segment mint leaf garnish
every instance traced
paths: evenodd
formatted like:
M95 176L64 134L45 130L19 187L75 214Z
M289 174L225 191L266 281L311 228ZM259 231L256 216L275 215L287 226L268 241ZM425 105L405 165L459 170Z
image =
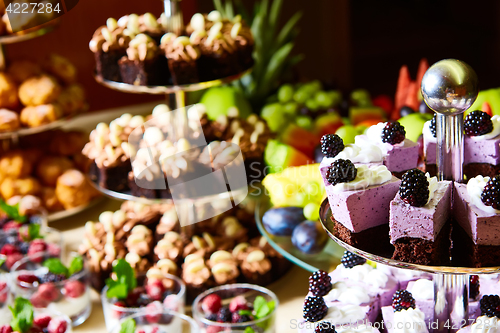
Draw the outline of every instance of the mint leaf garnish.
M256 311L256 318L262 318L267 316L271 311L267 303L265 303L257 310Z
M0 267L5 263L6 259L6 258L2 256L2 258L0 258Z
M19 332L24 333L28 331L32 327L34 318L33 307L30 302L26 299L19 297L15 298L14 307L8 306L11 312L13 317L10 323L13 330Z
M71 276L76 273L77 273L84 269L83 268L84 263L83 262L83 258L79 255L73 258L70 264L68 271L68 276Z
M4 211L7 215L10 218L16 221L21 223L25 223L27 221L27 217L20 214L19 211L19 204L17 204L13 206L7 204L4 200L0 199L0 210Z
M263 306L267 305L267 303L266 299L262 296L257 296L254 301L254 309L256 313L257 318L261 318L257 316L261 310L260 310Z
M239 313L240 316L247 315L249 316L252 315L252 311L248 310L240 310Z
M246 327L244 333L255 333L254 329L251 327Z
M112 298L125 299L128 295L128 293L134 289L137 285L137 281L135 276L135 272L128 262L123 259L119 259L113 267L113 271L116 276L116 280L109 278L106 281L106 285L108 286L107 297Z
M28 226L28 230L29 240L35 240L33 239L43 238L40 234L40 229L41 225L36 223L35 224L31 224Z
M48 268L49 271L54 274L68 276L68 268L62 264L61 260L57 258L49 258L44 261L43 264L44 267Z
M136 325L136 323L133 318L129 318L122 323L121 326L119 333L135 333Z

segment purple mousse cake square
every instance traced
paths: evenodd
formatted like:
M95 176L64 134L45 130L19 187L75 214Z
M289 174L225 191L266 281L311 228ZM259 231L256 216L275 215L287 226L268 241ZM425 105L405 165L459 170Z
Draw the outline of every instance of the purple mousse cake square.
M435 241L443 226L447 223L451 206L451 190L452 186L450 181L438 182L437 188L433 197L428 204L422 207L414 207L403 201L398 193L394 199L390 204L390 237L393 244L399 239L405 237L416 238L431 241Z
M483 140L478 140L473 137L466 136L465 134L464 139L464 164L475 163L485 163L489 164L496 165L500 163L500 136L493 139Z
M461 184L455 183L455 194L453 206L453 212L456 221L469 236L476 245L500 246L500 214L494 214L483 211L471 203L470 197L468 193L466 184Z
M332 185L325 186L334 219L343 225L352 232L357 233L367 229L388 223L389 219L389 204L396 194L399 188L400 180L393 176L390 180L380 185L373 185L361 190L355 190L340 192L335 192Z
M407 170L412 169L417 167L418 161L419 148L418 144L406 138L402 146L392 146L392 149L387 150L387 154L384 158L384 165L392 172L402 172Z
M497 266L500 261L500 214L490 213L478 208L472 201L467 191L467 186L464 184L455 184L453 210L454 219L458 226L454 228L454 232L455 242L461 244L461 247L456 247L454 256L462 260L467 261L467 264L476 267L480 267Z

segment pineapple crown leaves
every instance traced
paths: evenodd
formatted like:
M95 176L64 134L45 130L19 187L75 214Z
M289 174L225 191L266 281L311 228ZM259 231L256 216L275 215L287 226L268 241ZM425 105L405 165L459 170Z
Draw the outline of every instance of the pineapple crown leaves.
M243 91L254 107L260 107L265 103L265 99L275 90L283 77L292 67L302 60L302 55L291 56L295 43L295 39L298 33L298 23L302 15L301 11L296 13L279 29L279 23L283 0L270 0L263 0L256 2L252 19L247 12L240 0L213 0L215 7L224 18L233 19L236 11L245 21L249 23L255 40L254 60L255 64L252 73L235 84Z

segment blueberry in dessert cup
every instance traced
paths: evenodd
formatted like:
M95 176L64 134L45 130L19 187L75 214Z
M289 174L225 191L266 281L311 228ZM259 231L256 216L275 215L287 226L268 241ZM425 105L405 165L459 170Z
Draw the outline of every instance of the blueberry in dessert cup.
M22 225L19 229L11 230L8 232L0 234L0 269L7 272L11 271L15 263L25 258L34 256L38 259L49 258L61 258L63 250L63 237L61 232L49 227L44 227L38 224Z
M46 310L42 311L36 310L29 300L18 296L13 303L13 305L9 307L10 313L7 317L9 322L0 326L0 332L39 333L72 333L72 328L71 321L68 316L58 312L48 311ZM5 319L3 315L1 319Z
M106 287L102 290L101 297L106 325L108 331L113 330L118 324L120 320L128 316L137 314L143 311L149 313L159 312L166 310L182 313L184 312L185 298L185 285L180 279L172 275L162 273L160 269L156 268L152 268L144 275L136 277L136 274L132 267L124 259L119 259L114 263L112 277L106 281Z
M47 253L39 253L27 257L17 262L12 269L12 286L14 295L27 298L36 309L46 309L64 314L70 317L73 327L82 324L90 315L92 306L89 283L89 273L84 260L80 255L72 255L68 265L64 265L59 258L47 258Z
M279 302L275 294L271 291L265 288L259 286L248 284L230 284L210 289L201 294L195 299L192 309L194 318L203 332L237 331L238 332L275 332L276 311Z
M197 333L200 331L198 326L193 319L183 314L167 310L158 310L154 311L141 311L123 318L112 330L108 332L115 333L165 333L169 332L184 333Z

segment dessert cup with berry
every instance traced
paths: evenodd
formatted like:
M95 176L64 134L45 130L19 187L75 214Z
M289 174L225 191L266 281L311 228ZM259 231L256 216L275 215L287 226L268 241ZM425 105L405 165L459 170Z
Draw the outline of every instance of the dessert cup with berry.
M89 273L85 262L81 256L77 255L73 255L69 261L68 265L64 265L59 258L48 258L46 253L42 252L25 258L17 262L12 269L12 286L14 295L24 297L28 299L36 309L47 309L51 311L59 312L70 317L73 327L82 324L90 315L92 306L89 283Z
M24 225L19 228L5 233L0 233L0 269L6 271L11 271L14 264L25 257L38 256L42 253L48 258L61 258L63 246L63 238L62 233L55 229L37 224Z
M9 333L7 332L32 333L71 333L72 329L71 320L65 315L61 313L49 311L37 311L30 302L29 300L18 296L10 308L10 313L6 316L2 316L2 320L6 318L7 322L0 325L0 332Z
M109 332L114 333L165 333L169 332L184 333L197 333L200 331L195 321L191 318L183 314L166 310L159 310L155 311L142 311L124 318Z
M125 317L133 315L142 311L149 313L165 310L173 311L179 313L184 313L185 299L185 294L186 288L182 280L175 276L168 274L163 274L160 269L154 267L148 270L147 274L136 277L136 273L127 261L120 259L114 263L112 277L107 280L101 295L103 310L107 329L110 331Z
M18 196L13 197L6 202L0 199L0 234L11 232L17 230L23 226L31 224L37 224L46 227L47 225L47 213L42 206L39 199L30 195L22 197Z
M267 333L270 332L275 332L276 310L279 303L277 296L271 291L265 288L259 286L248 284L231 284L210 289L198 296L195 300L192 307L193 317L200 327L202 332L213 333L222 331Z

